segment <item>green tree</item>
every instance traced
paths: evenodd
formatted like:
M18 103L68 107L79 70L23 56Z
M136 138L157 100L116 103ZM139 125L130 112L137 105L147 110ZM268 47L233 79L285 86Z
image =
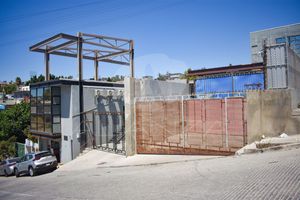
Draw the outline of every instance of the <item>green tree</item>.
M16 77L15 83L18 87L19 86L23 83L22 82L20 77Z
M157 79L157 80L164 81L166 80L166 77L163 75L159 73Z
M7 140L12 137L14 136L16 137L16 141L19 142L24 143L25 139L29 136L25 133L26 128L28 128L30 124L30 106L28 103L22 102L19 104L17 104L9 109L0 112L0 141Z
M2 87L0 87L0 92L3 92L7 94L12 94L15 90L16 92L17 87L16 84L10 84L6 85Z
M11 137L7 140L3 141L0 141L0 160L3 160L7 158L15 156L15 147L16 137L13 136Z

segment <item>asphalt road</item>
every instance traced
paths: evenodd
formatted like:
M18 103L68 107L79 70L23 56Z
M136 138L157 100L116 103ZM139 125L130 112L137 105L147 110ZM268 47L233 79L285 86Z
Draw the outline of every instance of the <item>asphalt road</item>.
M294 149L235 157L215 158L211 159L144 166L108 167L104 167L100 165L96 168L83 171L56 171L52 173L31 177L26 176L18 178L12 177L6 178L0 176L0 199L18 199L22 200L49 199L123 199L133 200L140 199L146 200L151 199L231 199L295 199L300 200L300 149Z

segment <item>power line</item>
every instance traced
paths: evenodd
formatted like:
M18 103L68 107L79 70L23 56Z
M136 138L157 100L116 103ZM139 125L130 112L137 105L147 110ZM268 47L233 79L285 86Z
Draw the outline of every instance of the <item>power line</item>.
M5 23L13 21L15 21L26 18L30 17L34 17L44 15L51 13L63 11L73 9L75 8L88 6L96 4L101 4L108 1L103 0L105 1L95 1L86 3L78 4L77 5L60 8L48 10L36 12L34 13L20 15L12 16L0 19L0 23Z
M143 15L151 13L156 11L163 10L167 8L170 8L175 6L187 2L183 0L181 0L170 3L156 6L155 6L149 9L149 7L143 9L137 10L139 11L130 14L130 13L125 14L117 16L111 14L111 10L115 10L112 7L110 10L106 10L108 11L106 16L97 17L102 19L97 21L93 20L83 24L81 23L80 25L74 24L68 27L68 31L71 31L77 29L78 31L78 27L79 25L81 30L85 27L96 26L100 21L101 25L109 23L115 21L120 21L129 18ZM32 41L33 39L38 40L36 39L41 39L52 34L54 34L58 32L56 31L52 31L45 33L41 34L30 37L26 37L18 39L12 41L8 41L0 43L0 47L10 45L17 43L28 41ZM64 23L68 23L69 21L73 21L72 18L70 20L68 19L63 22ZM127 9L126 6L121 6L122 10ZM132 6L127 4L128 8L132 8ZM118 6L114 8L117 8L116 10L118 10ZM106 18L106 20L102 20Z

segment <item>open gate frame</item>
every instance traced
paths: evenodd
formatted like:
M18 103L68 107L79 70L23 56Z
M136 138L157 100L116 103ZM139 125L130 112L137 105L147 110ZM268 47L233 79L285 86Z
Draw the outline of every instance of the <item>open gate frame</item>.
M244 146L247 140L247 133L245 112L246 106L245 98L206 99L184 99L183 96L181 100L136 100L135 104L136 108L136 121L137 153L166 154L198 154L221 155L228 155L232 154L238 149Z

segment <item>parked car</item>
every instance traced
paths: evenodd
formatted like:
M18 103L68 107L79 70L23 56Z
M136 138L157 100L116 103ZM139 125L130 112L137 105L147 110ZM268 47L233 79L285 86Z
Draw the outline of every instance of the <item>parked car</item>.
M19 158L14 158L10 159L7 159L1 162L0 165L0 175L2 175L9 176L14 174L14 169L17 161L21 159Z
M53 171L57 168L57 161L56 157L49 152L47 151L43 151L41 152L35 153L31 153L27 154L20 159L17 163L14 170L15 176L18 177L22 174L29 174L30 176L34 176L38 173L40 172Z

